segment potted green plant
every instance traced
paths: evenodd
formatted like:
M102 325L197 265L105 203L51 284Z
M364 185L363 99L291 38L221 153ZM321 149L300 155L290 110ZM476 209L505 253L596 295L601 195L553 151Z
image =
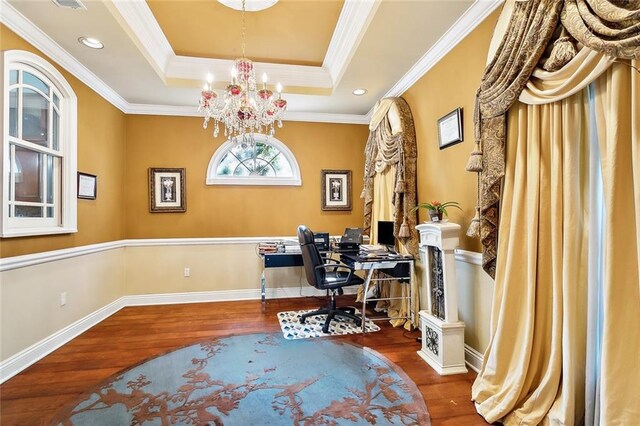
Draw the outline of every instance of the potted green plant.
M419 203L413 210L415 211L421 208L427 209L429 213L430 218L432 222L437 222L442 221L442 216L448 217L447 208L452 207L462 210L458 202L454 201L450 201L442 203L436 200L424 203Z

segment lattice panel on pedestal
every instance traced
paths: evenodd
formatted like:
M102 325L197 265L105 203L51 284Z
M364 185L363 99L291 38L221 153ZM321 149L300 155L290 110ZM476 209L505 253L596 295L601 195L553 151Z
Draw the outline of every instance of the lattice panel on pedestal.
M442 251L437 247L433 246L428 246L429 262L429 269L431 288L431 313L435 316L441 319L445 319L444 281L442 255Z
M437 332L430 327L426 327L425 338L425 345L436 357L439 353L439 341Z

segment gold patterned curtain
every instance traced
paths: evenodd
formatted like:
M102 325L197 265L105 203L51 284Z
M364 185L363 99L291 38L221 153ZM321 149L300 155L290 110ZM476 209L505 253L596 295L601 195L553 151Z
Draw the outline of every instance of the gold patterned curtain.
M394 187L393 192L394 220L394 235L401 244L405 246L412 255L418 256L418 236L416 228L417 214L413 209L416 205L416 195L417 187L416 178L417 150L415 129L410 107L404 99L399 97L381 99L376 105L370 126L370 134L365 149L364 188L360 198L364 198L364 233L370 233L372 221L372 213L374 198L374 177L391 166L395 167ZM395 114L388 114L391 110Z
M369 233L373 242L377 241L376 227L371 225L381 220L394 221L394 235L397 239L399 253L418 255L418 236L416 228L417 212L412 210L416 204L416 193L417 189L416 174L417 151L415 130L411 110L403 98L384 98L376 104L370 124L370 133L365 150L365 183L362 196L365 200L365 232ZM414 276L412 289L395 281L379 283L377 290L381 298L393 298L389 301L378 301L375 309L388 311L388 317L405 317L413 311L414 323L401 319L391 320L392 326L402 326L410 330L417 325L419 305L418 284ZM413 307L404 298L408 295L409 291L413 292ZM360 292L358 301L363 297Z
M510 45L521 31L536 31L531 26L544 6L560 6L560 16L538 20L540 34L552 30L547 44L527 53L538 59L520 89L502 100L513 103L507 107L508 125L486 117L491 105L483 109L483 92L490 93L493 85L507 87L506 80L496 79L492 85L479 87L476 120L479 145L472 155L469 168L479 173L483 215L480 230L485 253L492 255L484 266L496 279L492 311L491 340L471 394L478 411L488 421L506 424L634 424L640 416L636 386L640 379L640 267L640 70L640 23L640 1L568 0L564 2L508 0L509 25L501 27L500 44L486 73L494 72L497 57L505 68L528 69L529 64L511 60L534 45ZM602 208L606 213L598 232L593 228L597 181L601 186ZM504 205L498 235L498 203Z
M520 1L508 0L510 18L503 30L501 41L493 59L487 67L476 96L476 107L474 119L477 146L471 156L467 169L479 174L479 198L480 226L470 228L467 235L480 237L483 247L483 267L491 276L495 277L499 220L499 205L504 174L505 144L505 114L523 92L534 72L555 72L573 62L578 52L586 56L590 50L602 53L600 67L584 79L585 85L592 81L609 66L615 58L640 58L640 0L532 0ZM574 82L571 86L575 92L582 89Z
M553 34L560 15L562 3L556 0L533 0L525 2L516 2L505 34L493 60L486 69L476 96L476 103L474 121L476 142L477 146L466 169L480 173L479 182L480 237L483 247L483 267L491 277L495 277L495 265L497 254L497 245L499 213L499 205L504 167L505 115L521 93Z

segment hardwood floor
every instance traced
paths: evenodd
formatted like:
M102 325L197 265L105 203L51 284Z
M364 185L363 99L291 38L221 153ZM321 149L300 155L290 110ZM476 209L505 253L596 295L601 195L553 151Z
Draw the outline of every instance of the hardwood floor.
M168 351L212 337L257 332L276 332L280 330L276 315L280 311L314 308L324 303L321 298L306 298L269 300L264 305L258 301L225 302L137 307L124 308L0 386L0 425L26 425L47 424L58 409L70 403L103 380L125 368ZM401 367L416 384L422 392L434 425L485 425L484 420L477 414L470 400L470 392L475 373L471 372L465 375L439 376L415 353L421 348L416 339L420 332L409 332L389 326L385 321L376 323L383 329L379 332L363 335L335 337L373 348Z

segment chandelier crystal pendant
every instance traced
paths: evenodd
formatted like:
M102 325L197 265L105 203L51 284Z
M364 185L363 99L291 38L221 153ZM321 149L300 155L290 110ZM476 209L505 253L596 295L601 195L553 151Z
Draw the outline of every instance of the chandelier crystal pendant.
M262 76L262 89L257 90L254 65L252 61L245 56L245 0L242 0L242 57L235 60L231 73L231 82L227 85L222 100L212 88L213 76L209 74L200 98L198 111L204 114L203 128L207 129L210 119L214 121L213 135L217 138L221 124L224 128L224 136L228 138L235 144L243 147L255 145L254 133L267 134L272 137L275 133L275 125L282 127L282 116L287 106L287 101L281 98L282 86L279 82L277 88L277 98L273 97L273 92L266 87L268 79L265 72Z

